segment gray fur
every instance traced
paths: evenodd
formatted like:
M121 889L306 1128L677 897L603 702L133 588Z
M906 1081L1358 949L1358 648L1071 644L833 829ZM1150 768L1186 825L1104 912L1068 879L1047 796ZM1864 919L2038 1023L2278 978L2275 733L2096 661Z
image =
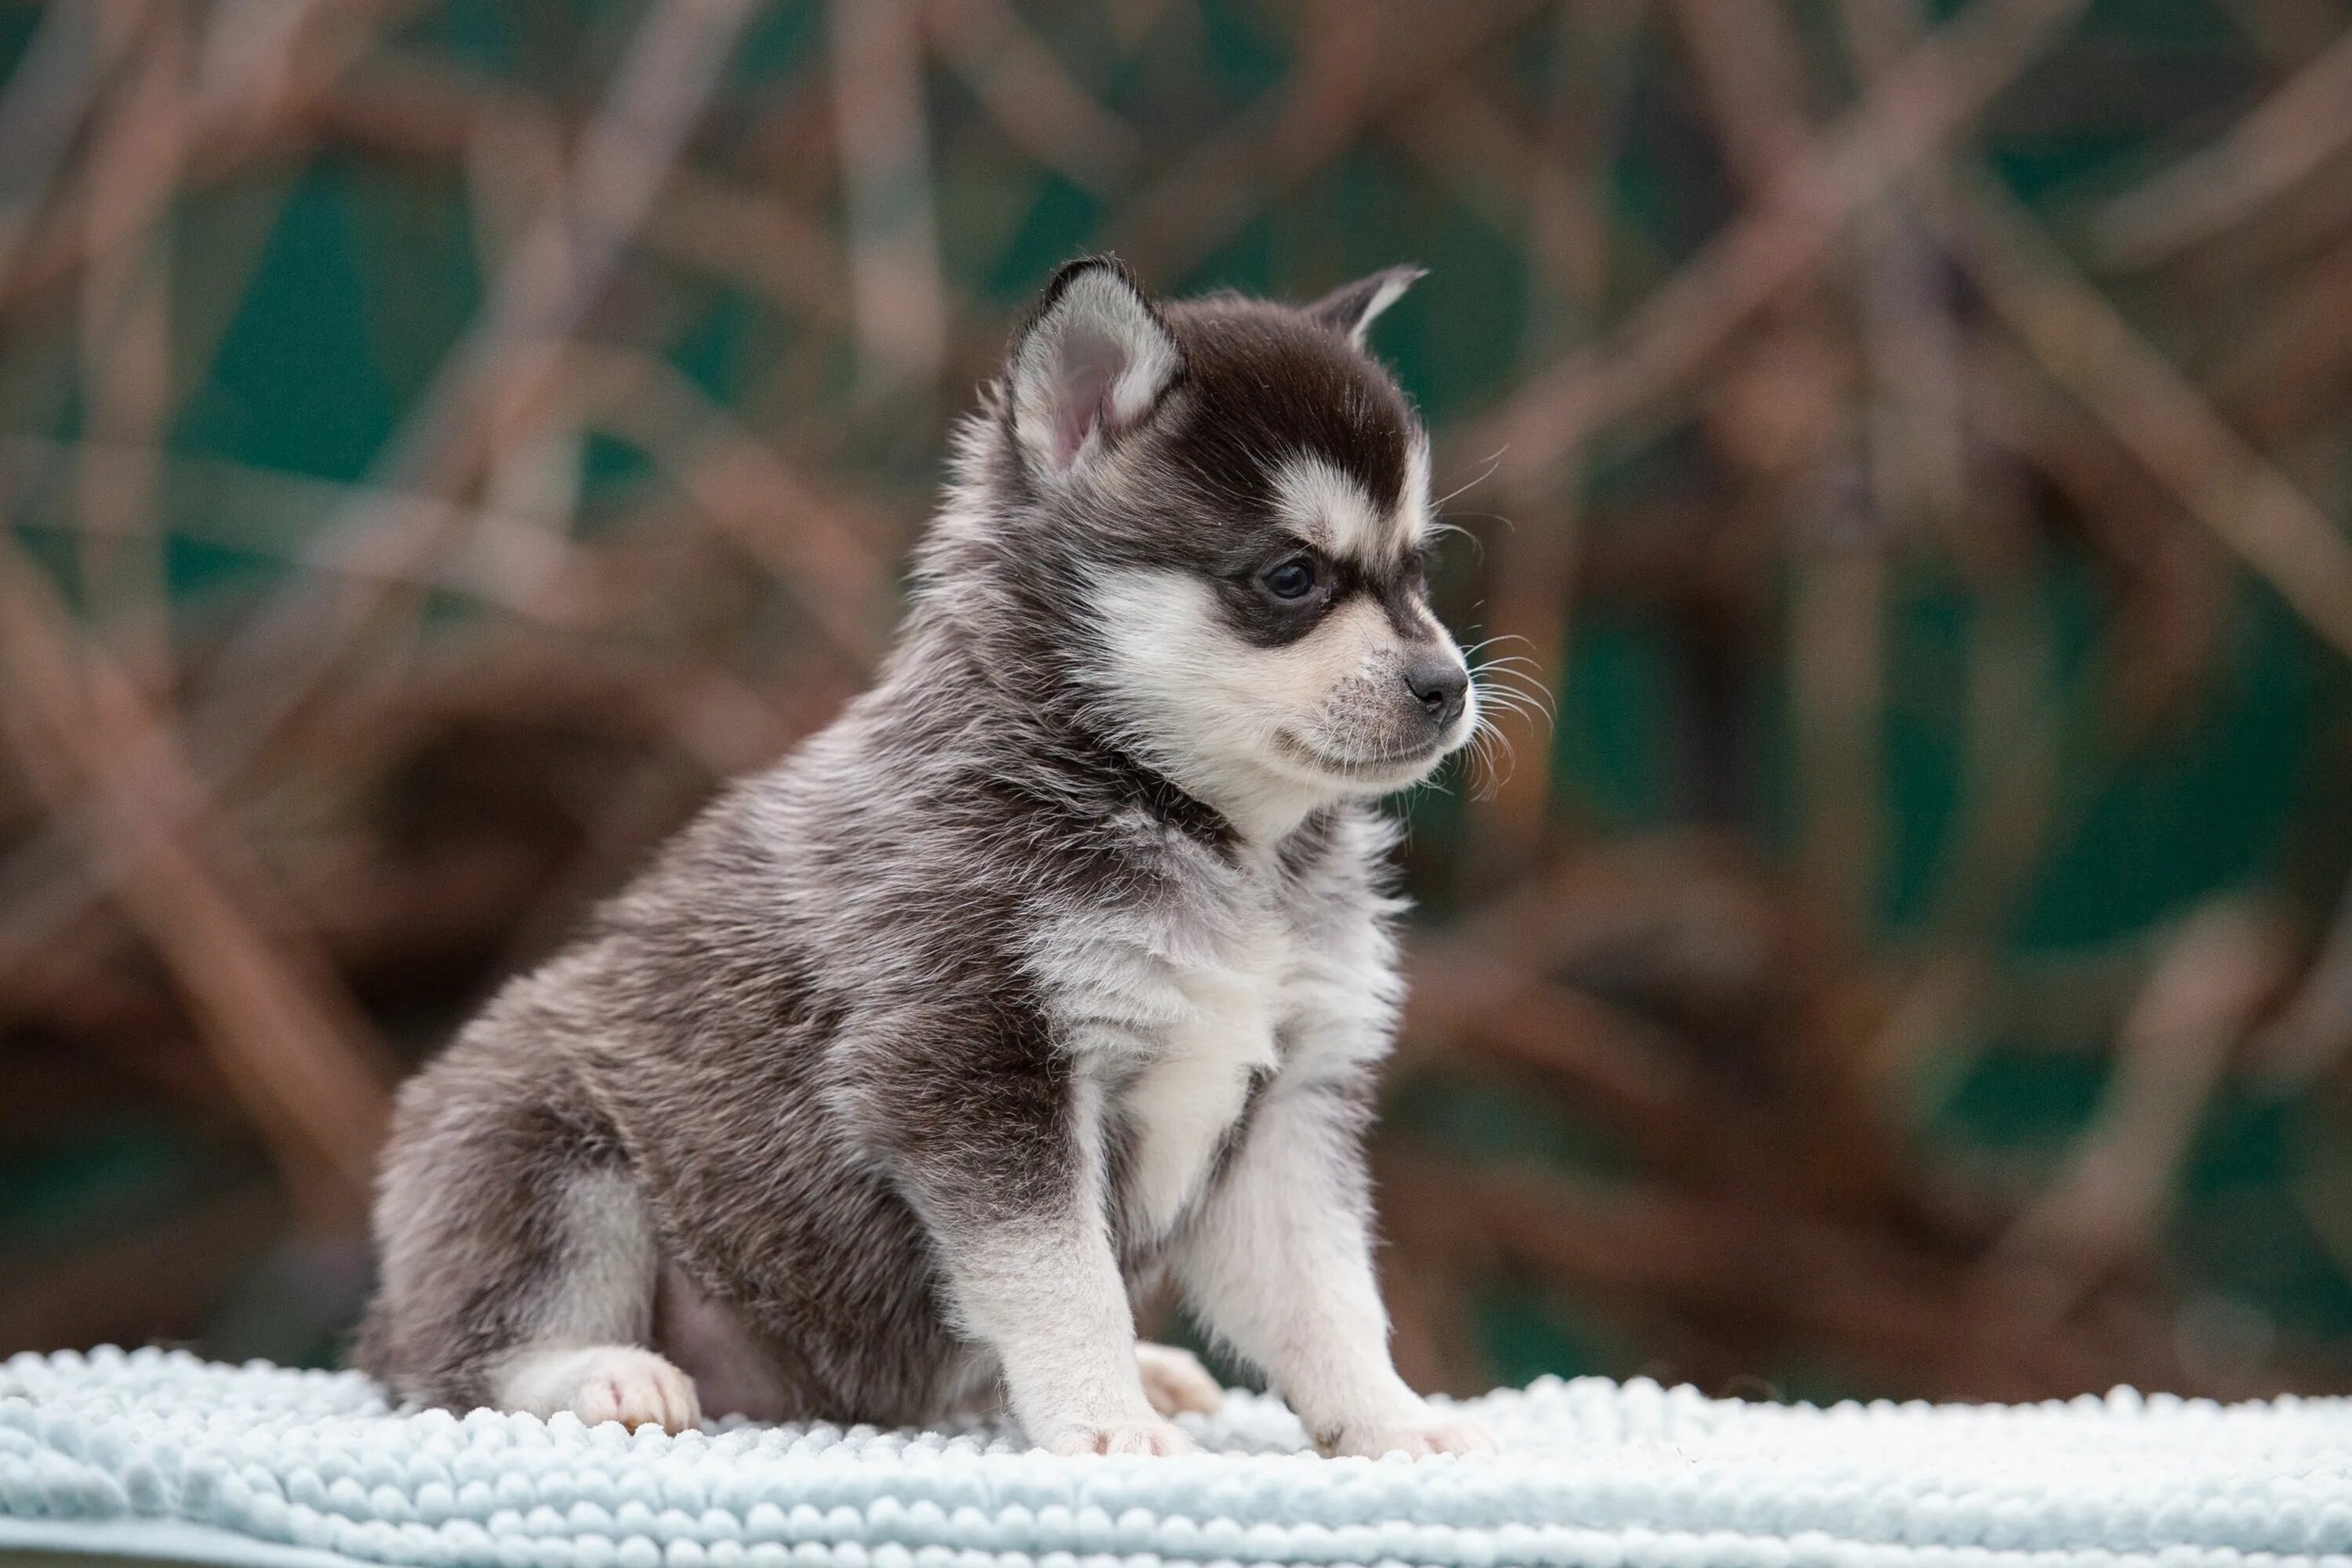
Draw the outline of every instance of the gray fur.
M960 441L947 501L923 548L909 619L876 686L779 765L725 792L567 953L508 986L402 1094L375 1213L383 1276L357 1360L407 1399L459 1407L500 1401L678 1425L681 1382L634 1397L632 1376L683 1366L712 1414L919 1424L1008 1399L1035 1441L1064 1449L1168 1452L1183 1443L1143 1402L1128 1300L1173 1279L1203 1323L1265 1371L1331 1449L1458 1449L1482 1439L1422 1406L1391 1372L1369 1258L1370 1204L1359 1145L1398 1002L1384 823L1370 801L1433 768L1477 719L1406 690L1399 673L1461 667L1423 598L1426 442L1405 399L1357 345L1366 305L1394 296L1385 273L1318 314L1238 298L1151 305L1116 264L1092 261L1059 274ZM1326 495L1369 503L1297 604L1277 598L1267 573L1300 548L1298 508ZM1294 679L1320 687L1280 691L1283 752L1247 684Z

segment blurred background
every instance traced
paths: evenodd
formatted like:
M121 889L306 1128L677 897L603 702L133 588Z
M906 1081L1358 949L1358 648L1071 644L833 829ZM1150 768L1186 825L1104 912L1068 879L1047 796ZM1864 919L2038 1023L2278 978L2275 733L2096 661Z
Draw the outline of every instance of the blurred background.
M543 955L730 774L773 759L860 687L888 638L948 431L1057 262L1111 248L1167 293L1228 286L1301 299L1400 260L1432 269L1373 334L1437 432L1444 613L1519 691L1508 752L1408 800L1413 995L1376 1151L1401 1363L1421 1385L1466 1392L1549 1371L1649 1374L1748 1396L2042 1397L2131 1384L2225 1395L2352 1384L2352 8L2341 0L1251 0L405 3L402 0L0 0L0 1350L165 1339L223 1356L331 1362L366 1289L362 1196L389 1089L504 977Z

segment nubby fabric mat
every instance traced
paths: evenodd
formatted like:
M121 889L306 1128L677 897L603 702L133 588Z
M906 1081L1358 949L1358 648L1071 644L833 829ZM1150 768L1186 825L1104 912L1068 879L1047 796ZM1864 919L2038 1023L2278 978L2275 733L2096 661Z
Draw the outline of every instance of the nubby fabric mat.
M797 1563L879 1568L1003 1568L1104 1563L1567 1564L1589 1568L1961 1568L2352 1564L2352 1401L2315 1397L2226 1405L2129 1392L2029 1406L1748 1404L1636 1381L1550 1380L1465 1403L1504 1442L1500 1456L1412 1461L1320 1458L1278 1401L1234 1392L1214 1416L1182 1418L1205 1452L1176 1459L1049 1457L995 1426L937 1432L723 1423L678 1436L517 1415L398 1411L362 1375L209 1363L180 1352L103 1350L0 1362L0 1551L314 1568L356 1563L496 1568L780 1568Z

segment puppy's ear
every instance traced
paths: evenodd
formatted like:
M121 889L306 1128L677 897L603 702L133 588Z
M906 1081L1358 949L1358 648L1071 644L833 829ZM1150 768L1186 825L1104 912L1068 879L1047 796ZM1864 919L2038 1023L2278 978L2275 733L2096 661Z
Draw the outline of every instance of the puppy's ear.
M1038 306L1013 341L1007 373L1009 421L1025 459L1041 474L1057 478L1098 457L1103 447L1149 416L1181 369L1181 353L1171 333L1124 267L1108 257L1067 263L1051 280Z
M1413 282L1426 275L1426 269L1408 265L1386 268L1342 287L1306 308L1311 319L1347 338L1355 347L1362 348L1369 326L1403 294Z

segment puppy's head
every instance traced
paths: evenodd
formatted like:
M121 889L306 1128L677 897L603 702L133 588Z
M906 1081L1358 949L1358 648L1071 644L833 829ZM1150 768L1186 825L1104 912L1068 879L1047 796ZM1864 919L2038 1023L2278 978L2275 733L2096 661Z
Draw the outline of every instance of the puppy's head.
M1228 296L1156 306L1116 262L1088 259L1064 268L1014 341L989 420L971 445L962 511L971 559L1013 587L1027 621L1089 713L1173 780L1244 823L1275 828L1334 798L1385 793L1417 782L1469 739L1477 702L1461 652L1427 606L1424 572L1433 541L1427 437L1406 398L1362 347L1366 328L1419 274L1404 268L1376 274L1303 309Z

